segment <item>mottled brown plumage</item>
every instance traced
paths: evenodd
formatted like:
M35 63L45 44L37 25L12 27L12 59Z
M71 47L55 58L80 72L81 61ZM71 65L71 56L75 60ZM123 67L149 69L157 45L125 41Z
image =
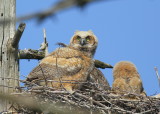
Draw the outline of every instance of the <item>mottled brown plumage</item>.
M94 67L93 71L91 72L87 79L87 81L92 82L94 85L95 83L96 88L94 89L105 90L110 90L110 87L108 82L103 74L98 68Z
M58 89L63 88L65 88L67 91L72 92L75 90L80 88L82 84L81 82L86 82L88 76L92 71L94 67L94 61L92 58L95 52L98 42L96 36L90 31L76 31L72 38L69 45L57 49L43 59L41 61L39 65L31 71L31 72L28 76L27 80L31 82L33 82L40 85L44 85Z
M113 73L114 81L112 85L112 90L116 93L134 93L140 95L138 94L143 94L145 93L143 89L142 80L141 82L140 76L134 64L130 62L126 61L122 61L120 62L119 62L115 65L113 69Z

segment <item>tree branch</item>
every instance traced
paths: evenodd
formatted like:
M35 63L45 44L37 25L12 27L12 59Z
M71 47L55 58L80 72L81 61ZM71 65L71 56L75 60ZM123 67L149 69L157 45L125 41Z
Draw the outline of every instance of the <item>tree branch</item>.
M39 50L44 52L45 56L49 54L48 49L48 44L46 35L46 31L47 30L43 29L44 41L41 45Z
M39 60L44 58L45 56L45 51L34 50L30 49L25 49L27 50L20 50L19 53L19 59L38 59ZM113 68L113 66L111 66L111 65L98 60L95 60L95 67L104 69L107 68Z
M92 2L99 1L105 1L103 0L62 0L56 3L56 4L52 6L48 9L43 11L34 13L27 15L17 18L17 21L22 21L32 19L36 19L40 22L45 20L47 18L55 14L56 12L67 9L68 8L74 7L75 6L79 7L83 7ZM110 1L112 0L108 0L106 1Z
M45 20L45 19L54 15L59 11L66 10L64 9L75 7L75 6L78 7L82 8L88 4L92 3L93 2L106 1L104 0L61 0L49 8L43 11L32 13L27 15L21 16L15 20L12 19L12 20L8 18L5 19L7 23L8 22L12 22L10 21L15 22L13 21L19 22L27 20L36 19L39 21L37 22L41 22ZM3 23L3 21L0 21L0 25L4 24ZM106 0L109 1L114 1L112 0Z
M12 42L12 46L13 48L17 48L21 37L25 28L26 24L24 23L20 23L20 24L13 38Z
M19 59L38 59L39 60L44 58L45 57L45 53L42 51L30 49L27 49L23 50L19 50Z
M160 77L158 72L158 68L156 67L154 67L157 77L159 84L159 88L160 86Z

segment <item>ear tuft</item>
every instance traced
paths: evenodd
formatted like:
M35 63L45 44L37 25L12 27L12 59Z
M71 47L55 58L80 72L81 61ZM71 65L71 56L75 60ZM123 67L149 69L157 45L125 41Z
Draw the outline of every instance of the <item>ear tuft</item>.
M81 30L77 30L73 33L75 34Z
M89 33L93 34L92 30L88 30Z

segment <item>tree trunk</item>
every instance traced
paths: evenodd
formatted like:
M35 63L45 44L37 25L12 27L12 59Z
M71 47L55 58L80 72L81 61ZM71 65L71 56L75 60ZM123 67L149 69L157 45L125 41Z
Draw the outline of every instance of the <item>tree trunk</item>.
M18 47L14 48L13 48L11 44L15 33L15 25L16 9L15 11L16 5L16 0L0 0L0 21L4 23L0 23L0 93L4 94L8 94L15 91L15 87L19 85L19 81L16 79L19 79L18 62ZM7 111L11 104L11 103L5 100L0 100L0 112L5 111ZM11 20L13 21L10 21Z

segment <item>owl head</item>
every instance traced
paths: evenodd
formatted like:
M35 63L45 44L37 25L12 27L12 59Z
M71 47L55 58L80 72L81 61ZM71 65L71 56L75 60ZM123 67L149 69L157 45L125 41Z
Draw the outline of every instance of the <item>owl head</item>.
M132 62L126 61L122 61L118 62L114 67L113 70L113 74L114 78L125 77L123 78L130 77L139 77L139 75L136 67Z
M97 38L92 31L76 31L72 38L71 37L70 43L70 47L71 47L77 50L87 53L87 55L90 55L88 56L93 57L96 50L98 44L98 40Z

